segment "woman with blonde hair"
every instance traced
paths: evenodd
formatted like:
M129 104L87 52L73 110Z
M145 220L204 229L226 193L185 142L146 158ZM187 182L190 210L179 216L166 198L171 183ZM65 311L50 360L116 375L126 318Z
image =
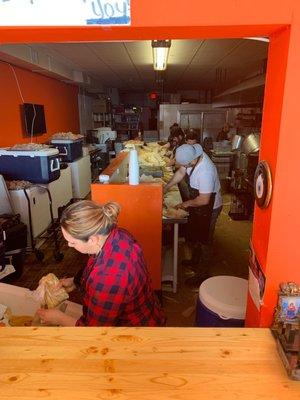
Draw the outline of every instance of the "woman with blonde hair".
M84 200L71 205L62 213L61 224L62 233L69 246L82 253L91 255L80 277L62 279L59 284L69 292L79 286L83 291L83 314L78 321L56 309L37 311L40 318L47 323L66 326L162 326L165 322L165 317L151 285L150 276L146 266L142 250L140 246L130 233L123 229L117 227L117 219L120 209L118 204L111 202L102 206L92 201Z

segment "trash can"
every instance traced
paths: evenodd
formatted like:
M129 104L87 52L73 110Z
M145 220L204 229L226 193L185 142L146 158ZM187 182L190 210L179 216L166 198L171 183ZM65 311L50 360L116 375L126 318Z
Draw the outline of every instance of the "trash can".
M248 285L248 281L244 279L232 276L217 276L205 280L201 285L199 289L199 295L197 301L195 325L201 327L240 327L244 326L247 300Z

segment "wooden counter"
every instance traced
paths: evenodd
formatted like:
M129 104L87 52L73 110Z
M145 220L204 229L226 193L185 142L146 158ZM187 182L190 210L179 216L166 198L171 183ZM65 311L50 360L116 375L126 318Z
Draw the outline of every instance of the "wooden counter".
M292 400L300 398L300 382L289 380L277 353L275 343L268 329L224 328L40 328L0 328L0 399L20 400L47 399L55 400L76 399L86 400L91 399L156 399L178 399L267 400Z

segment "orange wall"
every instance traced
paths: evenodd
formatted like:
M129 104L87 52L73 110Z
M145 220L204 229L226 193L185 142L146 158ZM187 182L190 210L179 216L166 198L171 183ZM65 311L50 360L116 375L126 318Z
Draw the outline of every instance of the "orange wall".
M283 102L284 88L288 54L288 46L290 35L290 29L287 28L271 36L269 48L268 65L266 84L265 88L264 115L262 126L262 131L260 155L260 159L266 160L271 168L273 179L276 173L276 169L278 152L278 146L280 135L280 125ZM273 292L271 303L269 303L270 298L268 288L270 277L274 277L274 271L270 271L267 265L270 229L273 207L273 201L272 201L267 209L261 209L256 206L254 218L252 243L257 257L263 270L267 277L267 287L264 305L262 305L261 313L258 313L252 300L249 295L248 301L247 314L247 325L252 326L259 325L262 314L265 310L269 313L268 320L263 323L269 324L271 319L276 300L276 294ZM278 284L276 281L276 288Z
M66 84L57 80L40 75L20 68L14 67L17 76L24 101L30 103L43 104L45 108L45 115L47 130L47 134L34 137L34 141L42 143L52 134L59 131L72 131L75 133L79 132L79 123L78 102L77 98L78 90L76 86ZM20 108L22 101L14 75L10 66L4 62L0 62L0 147L10 146L17 143L29 142L31 138L23 137L22 118Z
M21 42L111 40L125 39L132 40L170 38L191 38L195 39L231 37L270 36L271 38L263 120L261 151L260 157L270 162L274 188L271 206L265 211L255 209L253 237L254 248L265 272L267 278L264 305L260 311L256 310L250 300L248 306L247 325L268 326L271 321L279 283L284 280L295 280L300 282L300 247L299 242L300 218L299 153L300 145L299 122L300 64L299 50L300 36L300 0L294 0L238 0L215 0L207 1L191 0L185 3L180 0L131 0L132 27L101 28L97 27L64 28L0 28L0 42Z
M284 88L280 126L280 133L278 147L276 167L274 178L274 191L273 196L267 259L266 265L267 285L265 300L265 306L261 311L260 325L267 326L272 318L271 312L275 304L278 283L289 280L294 280L300 284L300 243L299 239L300 225L300 173L299 156L300 142L299 125L300 61L299 53L300 33L300 1L297 10L294 14L293 22L291 26L286 71L286 78Z

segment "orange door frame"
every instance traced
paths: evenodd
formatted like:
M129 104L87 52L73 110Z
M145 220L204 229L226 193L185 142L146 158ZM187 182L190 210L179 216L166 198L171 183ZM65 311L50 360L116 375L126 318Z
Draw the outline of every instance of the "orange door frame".
M255 209L252 241L258 259L266 276L266 287L262 305L258 311L249 295L246 322L248 326L270 326L279 282L286 280L295 280L300 282L300 248L298 237L300 226L298 207L300 196L300 186L298 188L300 135L297 128L299 116L297 97L300 92L300 60L298 48L300 41L300 2L296 0L254 0L250 2L246 0L212 0L208 2L193 0L184 3L178 0L131 0L131 10L132 22L130 27L0 27L0 43L72 42L126 40L226 38L268 36L270 40L263 118L260 158L266 160L271 167L274 187L271 203L266 210Z

